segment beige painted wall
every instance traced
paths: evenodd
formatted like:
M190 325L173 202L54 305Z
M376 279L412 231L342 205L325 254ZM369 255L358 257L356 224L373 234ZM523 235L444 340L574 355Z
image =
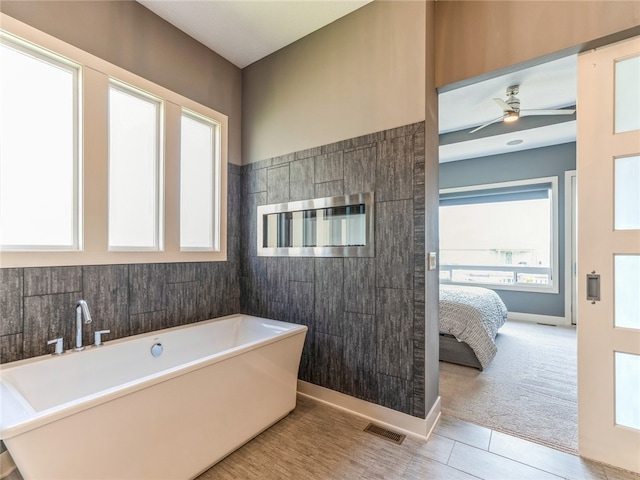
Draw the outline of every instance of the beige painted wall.
M436 5L436 83L438 87L461 81L567 49L577 52L582 50L587 43L640 25L640 2L623 0L580 1L518 0L503 1L489 0L437 0Z
M425 30L425 3L421 1L376 1L287 47L243 69L243 163L249 163L276 156L424 120Z
M56 37L81 49L228 116L229 120L229 162L241 164L241 70L237 67L168 23L135 1L22 1L0 1L0 11L14 18Z

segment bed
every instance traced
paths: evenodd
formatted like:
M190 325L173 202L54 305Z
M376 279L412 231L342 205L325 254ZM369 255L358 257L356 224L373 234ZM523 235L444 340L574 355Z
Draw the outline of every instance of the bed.
M439 314L440 344L440 360L472 367L482 370L487 367L497 352L495 341L498 330L505 322L507 318L507 310L505 305L498 295L492 290L486 288L451 285L440 285Z

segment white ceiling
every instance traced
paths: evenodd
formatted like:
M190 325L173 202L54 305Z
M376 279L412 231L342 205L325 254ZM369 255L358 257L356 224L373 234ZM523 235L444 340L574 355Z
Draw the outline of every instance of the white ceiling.
M137 0L142 5L241 68L251 64L367 4L373 0ZM496 77L439 94L439 119L440 133L469 130L499 117L502 112L492 98L506 98L505 89L511 85L520 85L519 97L522 109L554 109L576 105L577 56L570 56ZM499 125L459 138L457 142L440 148L440 161L444 162L575 141L575 121L565 124L552 125L506 133L499 132ZM505 145L512 140L524 140L516 146Z
M439 149L439 159L441 163L513 152L572 142L576 140L576 120L566 122L489 136L451 144L441 145Z
M572 121L549 125L540 125L536 121L536 128L505 133L497 131L493 136L486 136L487 132L499 130L499 124L494 128L488 127L473 134L467 133L476 127L501 116L502 111L492 98L506 99L506 87L513 85L520 85L518 96L521 103L521 109L557 109L576 105L577 89L577 55L572 55L493 78L439 94L439 128L441 134L451 132L461 131L466 132L461 141L440 147L440 163L468 158L473 158L576 141L576 124L574 116L566 119ZM554 120L559 117L536 117L540 120ZM523 140L517 145L506 145L513 140ZM527 123L522 119L513 126Z
M144 6L189 35L239 67L243 68L367 4L373 0L137 0Z
M502 111L492 98L506 99L506 87L519 84L520 90L517 96L520 100L522 109L554 109L576 105L577 56L572 55L493 78L443 93L439 94L439 128L441 133L473 128L500 116Z

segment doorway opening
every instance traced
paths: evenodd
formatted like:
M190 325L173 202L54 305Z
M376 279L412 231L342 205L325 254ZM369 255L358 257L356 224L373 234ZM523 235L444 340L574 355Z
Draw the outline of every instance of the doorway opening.
M440 237L441 264L446 264L443 252L457 250L442 282L494 290L508 309L508 321L499 329L495 342L498 351L483 371L456 364L440 362L440 390L444 414L569 452L577 454L577 390L575 242L576 136L577 56L573 55L453 88L443 88L439 95L441 209L444 192L489 189L486 196L458 195L457 203L476 205L504 200L519 213L493 213L491 221L477 223L477 218L457 219L457 224L485 230L486 245L479 245L480 232L458 229L459 237L471 238L477 247L469 247L470 242L454 241L452 235ZM548 195L550 208L554 208L548 240L532 241L533 234L522 235L522 231L536 222L524 203L540 193L521 187L542 178L557 180L557 190ZM498 198L495 194L501 184L518 187ZM515 122L508 122L513 110L519 115ZM453 270L460 272L454 279Z

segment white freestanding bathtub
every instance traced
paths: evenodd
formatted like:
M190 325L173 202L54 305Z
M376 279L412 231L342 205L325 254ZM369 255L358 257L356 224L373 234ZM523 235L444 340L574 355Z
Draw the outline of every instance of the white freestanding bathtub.
M112 341L104 346L56 356L49 355L7 364L0 367L0 435L25 480L36 479L186 479L194 477L285 416L295 408L297 374L307 327L244 315L230 316Z

